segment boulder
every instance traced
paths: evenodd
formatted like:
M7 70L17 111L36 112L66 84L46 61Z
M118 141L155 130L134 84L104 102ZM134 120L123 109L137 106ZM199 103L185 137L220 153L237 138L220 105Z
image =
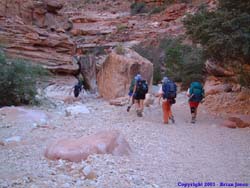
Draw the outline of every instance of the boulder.
M45 151L45 157L52 160L60 160L58 159L68 160L74 162L79 162L87 159L89 155L98 154L111 154L120 156L121 155L128 155L130 152L130 147L128 143L122 135L117 131L103 131L96 134L95 135L85 136L78 138L65 139L61 139L50 144Z
M237 124L235 122L227 120L226 120L224 121L223 121L221 125L224 127L235 129L233 128L237 128Z
M233 85L229 84L223 84L223 82L216 78L212 76L211 76L209 77L208 77L205 83L204 88L206 96L210 95L214 95L220 93L227 92L231 92L233 87Z
M56 14L57 14L60 9L62 9L63 5L60 1L56 0L48 0L46 1L46 5L48 12L50 12Z
M99 93L103 98L108 99L112 99L126 96L128 92L130 85L131 81L137 73L140 73L144 79L148 82L150 89L152 84L153 70L153 64L148 60L144 58L134 51L125 47L124 52L125 53L119 54L115 51L111 52L103 64L97 75L97 82Z
M222 127L223 126L230 128L243 128L250 127L250 123L249 122L250 118L248 115L248 118L244 117L236 117L232 116L234 117L230 117L222 123Z
M248 122L243 120L242 118L238 117L229 117L228 120L236 123L237 127L240 128L245 128L250 126L250 124L248 120ZM247 119L249 120L249 118Z

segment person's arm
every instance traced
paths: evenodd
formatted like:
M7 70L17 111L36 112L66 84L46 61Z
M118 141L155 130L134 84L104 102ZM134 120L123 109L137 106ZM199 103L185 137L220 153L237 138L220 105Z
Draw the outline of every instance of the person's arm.
M163 94L162 85L161 85L158 92L157 97L159 97L158 102L160 104L162 97L163 99Z
M186 94L189 98L190 96L190 88L189 87Z

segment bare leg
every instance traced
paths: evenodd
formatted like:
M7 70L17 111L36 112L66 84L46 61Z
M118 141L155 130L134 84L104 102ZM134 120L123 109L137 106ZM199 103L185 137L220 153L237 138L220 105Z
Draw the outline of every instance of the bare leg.
M139 100L139 116L142 117L142 115L144 107L144 100Z

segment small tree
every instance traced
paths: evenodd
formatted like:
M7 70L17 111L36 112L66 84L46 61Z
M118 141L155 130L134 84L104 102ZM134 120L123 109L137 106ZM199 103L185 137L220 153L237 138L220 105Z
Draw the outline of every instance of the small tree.
M200 43L204 48L205 54L210 58L217 60L221 62L230 62L230 60L236 60L242 63L250 62L250 1L242 0L234 1L236 0L219 0L219 6L217 10L213 12L209 12L204 8L200 10L200 11L193 15L188 15L186 19L184 20L184 24L187 30L187 34L192 38L194 42Z
M0 52L0 106L9 105L31 104L35 102L36 88L36 82L43 76L49 73L39 66L35 66L28 63L23 60L6 60L4 53Z
M171 38L167 37L163 39L159 39L160 43L153 48L149 43L150 46L139 45L134 48L140 55L150 60L154 65L154 75L153 79L155 85L161 80L163 76L167 76L171 78L175 81L182 82L182 88L186 88L191 81L196 80L202 81L204 78L204 73L203 71L204 67L205 59L203 55L203 51L201 49L186 45L183 45L181 38Z

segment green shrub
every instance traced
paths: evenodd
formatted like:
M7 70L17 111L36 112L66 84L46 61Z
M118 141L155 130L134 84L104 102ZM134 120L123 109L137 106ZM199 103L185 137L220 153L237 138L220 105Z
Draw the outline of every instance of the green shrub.
M127 29L128 28L127 25L123 24L119 24L116 26L117 32L121 32Z
M153 84L157 85L162 79L161 68L160 66L156 66L155 68L154 66L153 77Z
M247 88L250 89L250 70L246 68L243 66L238 66L238 83L242 86Z
M150 60L154 64L154 68L153 83L157 84L159 80L161 80L163 76L167 76L177 82L182 82L182 87L185 88L188 86L191 81L196 80L203 81L204 77L204 70L203 72L204 67L205 59L203 55L203 51L198 48L182 44L181 38L171 38L167 37L159 40L159 44L152 48L152 46L139 45L134 47L134 50L138 52L142 56Z
M203 51L200 49L192 46L184 45L183 46L182 42L180 38L168 38L164 40L163 39L160 45L163 50L164 48L165 56L165 63L166 69L165 74L177 82L182 82L182 87L185 88L193 81L196 80L203 81L204 77L204 73L203 71L204 67L205 59L203 56Z
M132 4L131 5L130 7L131 11L131 15L139 14L140 13L144 13L148 12L146 5L146 3L142 2L136 2Z
M35 98L36 92L36 84L37 80L43 76L49 73L40 67L32 65L22 60L6 60L6 58L2 52L0 52L0 106L9 105L31 104L36 102Z
M194 40L192 41L202 44L204 50L207 57L217 60L221 62L230 62L230 60L236 60L245 63L250 62L250 1L242 0L234 1L236 0L219 0L219 6L217 10L213 12L210 12L203 8L200 11L193 15L188 15L186 19L184 20L184 24L187 30L187 34Z
M156 6L155 8L154 6L150 12L150 14L156 14L162 12L164 10L165 10L166 7L164 6Z
M126 54L125 53L125 49L122 44L118 44L116 48L115 49L117 54L122 55Z

